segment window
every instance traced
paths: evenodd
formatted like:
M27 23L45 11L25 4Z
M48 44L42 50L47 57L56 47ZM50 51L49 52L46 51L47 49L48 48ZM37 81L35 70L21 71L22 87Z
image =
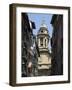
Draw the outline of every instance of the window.
M45 40L45 48L46 46L46 38Z
M40 41L40 46L43 46L43 38L41 36Z

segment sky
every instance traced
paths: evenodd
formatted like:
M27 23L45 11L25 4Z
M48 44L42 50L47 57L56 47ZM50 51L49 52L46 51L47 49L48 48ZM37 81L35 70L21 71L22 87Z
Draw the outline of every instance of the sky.
M53 28L52 25L50 23L52 18L52 14L48 14L38 13L28 13L29 20L33 21L35 23L36 29L33 30L33 34L37 35L38 30L39 30L43 20L44 20L44 22L46 25L47 26L50 37L51 39L52 35ZM49 49L51 49L51 46L49 41Z

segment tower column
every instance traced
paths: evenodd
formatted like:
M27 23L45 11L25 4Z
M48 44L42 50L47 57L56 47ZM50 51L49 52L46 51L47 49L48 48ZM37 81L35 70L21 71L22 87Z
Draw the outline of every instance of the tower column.
M48 41L46 37L44 39L44 47L47 48L48 46Z
M45 38L43 38L43 47L45 47Z
M48 47L48 39L46 39L46 47Z
M50 68L51 63L51 59L48 48L48 43L49 40L48 37L49 39L48 35L49 36L47 28L45 24L42 24L40 28L37 36L39 37L37 37L38 41L37 39L39 48L40 57L38 57L38 75L41 76L43 75L44 76L50 75L51 69L50 70L51 66Z

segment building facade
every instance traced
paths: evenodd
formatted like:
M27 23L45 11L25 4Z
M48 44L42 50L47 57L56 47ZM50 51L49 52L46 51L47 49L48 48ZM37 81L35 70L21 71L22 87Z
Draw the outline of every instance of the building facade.
M36 42L35 36L33 34L33 29L35 29L35 25L34 22L30 21L28 17L27 13L22 13L22 24L21 22L22 27L22 31L21 35L22 33L21 37L22 43L21 44L21 48L22 58L21 56L22 60L22 62L21 60L22 64L21 67L22 65L21 73L22 71L21 76L24 77L29 77L38 75L38 71L37 73L38 69L37 67L38 65L37 66L38 59L38 55L39 53L38 48Z
M48 32L47 27L43 22L42 25L41 25L37 35L37 41L39 49L40 55L40 57L38 57L38 75L41 76L46 76L50 75L51 71L51 55L48 48L49 39L50 37Z
M52 18L51 23L53 27L53 32L51 41L52 53L52 65L51 74L54 75L62 75L63 73L63 15L53 15Z

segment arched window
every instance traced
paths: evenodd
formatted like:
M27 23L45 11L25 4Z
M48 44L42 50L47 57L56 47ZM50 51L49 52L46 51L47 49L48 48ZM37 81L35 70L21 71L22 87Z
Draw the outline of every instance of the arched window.
M43 37L41 37L40 40L40 46L43 46Z
M45 40L45 48L46 46L46 38Z

